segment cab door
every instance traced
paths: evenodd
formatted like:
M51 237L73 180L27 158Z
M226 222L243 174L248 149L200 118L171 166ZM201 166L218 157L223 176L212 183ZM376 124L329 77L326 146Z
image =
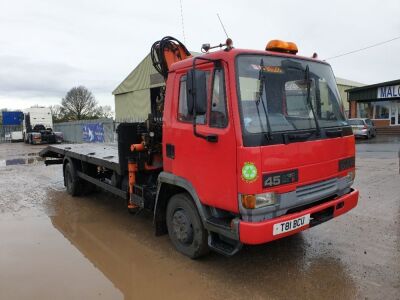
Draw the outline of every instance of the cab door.
M228 69L224 63L217 67L209 63L207 67L200 68L207 72L207 114L196 116L197 132L201 135L217 135L217 142L211 142L194 135L193 122L193 116L188 111L186 93L186 71L175 73L175 82L171 108L171 126L164 131L166 170L186 179L191 183L203 204L231 211L238 211L237 196L236 163L236 143L230 99L229 85L227 73ZM168 152L174 154L168 158Z

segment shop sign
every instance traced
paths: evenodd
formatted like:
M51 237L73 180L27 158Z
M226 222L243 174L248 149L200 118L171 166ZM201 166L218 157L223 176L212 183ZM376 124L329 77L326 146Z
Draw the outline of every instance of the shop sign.
M391 86L386 86L378 87L378 91L377 96L378 99L383 98L389 98L400 97L400 85L395 85Z

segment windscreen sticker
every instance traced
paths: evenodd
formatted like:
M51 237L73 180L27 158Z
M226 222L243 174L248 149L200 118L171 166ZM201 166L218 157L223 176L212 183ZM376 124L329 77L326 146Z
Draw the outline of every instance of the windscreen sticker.
M252 68L256 70L260 70L262 67L262 71L264 72L271 73L283 73L283 69L279 66L263 66L252 64L251 63Z
M245 162L242 168L242 177L241 175L242 180L243 180L248 183L254 182L258 177L258 172L256 167L254 163L250 162Z

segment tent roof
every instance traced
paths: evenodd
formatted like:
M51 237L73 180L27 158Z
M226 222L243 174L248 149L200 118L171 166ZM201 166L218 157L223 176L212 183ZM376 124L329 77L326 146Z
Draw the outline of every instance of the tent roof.
M154 86L159 86L164 84L164 81L161 75L159 75L152 64L150 54L148 54L137 66L118 86L113 92L114 96L115 95L126 93L138 90L146 89L150 88ZM154 79L153 86L152 86L150 78L152 76ZM160 78L156 78L158 74Z
M162 76L158 73L152 64L150 52L137 66L116 88L113 92L113 95L116 95L144 89L147 89L164 85L164 80ZM193 56L197 56L201 53L194 52L190 52Z

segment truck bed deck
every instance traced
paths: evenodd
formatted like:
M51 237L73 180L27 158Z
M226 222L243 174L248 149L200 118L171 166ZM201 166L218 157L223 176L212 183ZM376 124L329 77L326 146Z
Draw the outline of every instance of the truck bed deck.
M105 167L115 171L119 174L121 173L121 169L119 164L118 149L117 144L87 144L71 144L49 145L38 154L42 157L61 158L65 156L71 157L76 159L82 161Z

